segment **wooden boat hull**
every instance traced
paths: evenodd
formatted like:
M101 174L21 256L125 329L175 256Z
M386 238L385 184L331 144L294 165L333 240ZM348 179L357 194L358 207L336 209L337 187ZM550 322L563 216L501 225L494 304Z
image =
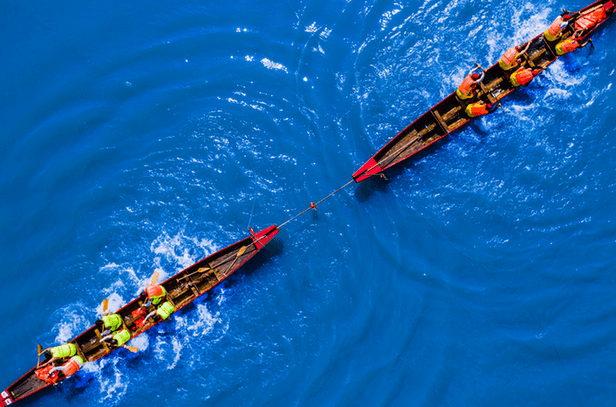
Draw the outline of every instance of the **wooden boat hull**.
M354 173L352 177L357 183L380 173L423 150L466 124L471 120L465 113L466 107L471 103L475 103L480 99L487 103L497 103L516 89L509 80L510 71L506 72L496 63L485 71L485 76L480 85L481 89L480 96L465 100L459 99L454 92L416 120L392 139ZM530 41L529 49L525 54L525 61L520 65L533 69L538 68L545 69L559 57L555 51L555 46L558 41L551 43L544 39L543 32ZM596 8L610 3L613 4L613 0L599 0L580 10L573 21ZM606 19L585 32L581 39L587 39ZM559 41L570 37L573 33L573 22L565 31ZM613 8L608 17L613 13Z
M169 300L174 304L176 311L187 305L219 284L263 248L279 231L276 225L273 225L255 234L250 228L250 236L214 253L180 272L161 283L167 291ZM51 386L52 385L36 377L36 366L0 394L0 407L7 406ZM100 340L101 335L96 326L93 326L69 342L76 345L80 356L87 362L93 362L116 350ZM144 323L144 314L141 310L143 302L142 298L137 298L116 312L122 317L124 325L131 331L131 338L135 337L146 331L157 323L150 321ZM155 308L151 306L145 312L146 314Z

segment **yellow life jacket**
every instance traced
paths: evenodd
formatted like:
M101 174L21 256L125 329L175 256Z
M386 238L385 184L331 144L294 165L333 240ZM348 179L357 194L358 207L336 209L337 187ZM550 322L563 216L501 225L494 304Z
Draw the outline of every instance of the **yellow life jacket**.
M158 308L156 313L160 316L162 320L166 319L175 311L175 307L168 301L164 303Z
M122 326L122 321L121 317L117 314L111 314L102 317L105 329L109 329L110 331L114 331L118 329Z
M117 341L118 345L119 346L123 345L131 339L131 334L129 330L125 328L124 328L114 335L113 338Z
M77 352L76 345L72 343L68 343L63 345L55 347L49 349L53 357L61 359L74 356Z

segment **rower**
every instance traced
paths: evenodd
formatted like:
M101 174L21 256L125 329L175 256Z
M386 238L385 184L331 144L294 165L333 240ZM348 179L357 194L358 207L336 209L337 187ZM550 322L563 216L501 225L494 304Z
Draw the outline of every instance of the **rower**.
M69 358L75 356L77 353L77 348L75 344L71 343L67 343L60 346L53 347L48 349L42 353L48 359L43 363L39 365L39 368L43 367L49 364Z
M103 315L103 317L95 322L95 325L100 329L104 329L100 334L106 335L104 334L115 332L123 326L123 322L121 316L115 313L113 314Z
M166 320L175 310L174 305L169 301L165 301L162 305L152 312L145 317L146 322L151 317L155 323L159 322L162 320Z
M70 377L78 371L84 363L83 357L77 355L72 357L69 361L65 363L61 366L57 366L51 369L47 374L47 378L54 377L54 375L57 375L59 379L61 373L65 378Z
M590 43L590 38L583 44L581 42L580 32L576 31L572 36L558 43L555 48L556 54L560 56L584 47Z
M491 104L487 104L482 101L478 101L467 106L465 112L469 118L473 118L485 115L494 111L498 105Z
M537 75L542 71L540 70L533 70L529 68L520 68L510 75L510 81L514 87L525 86L529 84L534 78Z
M115 332L110 333L100 339L104 341L110 345L116 347L123 347L131 338L131 333L127 328L123 328Z
M159 304L162 299L166 298L167 294L166 289L162 285L158 284L151 284L146 287L145 291L140 295L147 301L143 305L143 307L147 307L151 305L155 306Z
M144 319L146 322L150 317L156 323L162 320L166 320L175 310L175 307L172 302L167 299L167 290L161 285L156 283L158 277L158 273L156 270L152 277L152 281L140 296L146 300L142 307L144 309L151 305L156 306L156 309L149 313Z
M519 65L521 61L518 57L520 56L518 52L517 47L510 47L505 53L498 61L499 66L505 71L510 70Z
M612 1L601 6L596 7L594 10L583 14L578 18L576 20L574 24L574 29L577 31L586 31L591 29L602 22L607 19L608 15L614 11L614 5Z
M456 91L456 94L460 100L471 99L475 95L474 91L477 86L484 78L485 72L478 73L474 72L481 68L477 67L470 71L468 75L464 79Z
M557 40L561 37L563 32L569 23L564 21L562 16L558 16L552 23L548 29L544 33L544 37L547 41L552 42Z
M531 45L531 41L529 41L525 44L522 44L518 46L512 47L508 49L498 62L499 66L505 71L508 71L518 66L522 63L522 55L526 53Z

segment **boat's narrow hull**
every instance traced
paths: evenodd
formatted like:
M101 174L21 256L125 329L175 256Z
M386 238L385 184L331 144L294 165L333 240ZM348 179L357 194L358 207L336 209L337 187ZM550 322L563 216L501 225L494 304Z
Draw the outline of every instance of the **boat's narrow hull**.
M497 63L486 70L484 79L481 83L481 91L478 96L465 100L460 100L454 92L416 120L392 139L364 164L352 175L355 181L359 182L378 174L388 168L407 159L463 126L471 120L465 113L466 108L469 104L482 100L487 103L497 103L515 89L510 80L511 71L504 71ZM543 34L539 35L530 41L530 45L525 55L523 66L533 69L545 69L558 58L555 48L556 43L551 43L545 40ZM613 4L613 0L600 0L579 11L576 19L599 6ZM573 34L574 19L567 30L559 40L565 39ZM588 30L581 38L584 39L593 33L607 19ZM608 16L613 13L613 5L612 10Z
M172 301L177 311L216 286L230 275L263 248L279 231L277 226L273 225L257 233L250 230L250 236L210 255L161 283L168 292L168 300ZM36 377L36 367L34 367L0 394L0 407L9 405L16 401L32 395L52 385ZM115 350L100 340L101 335L96 326L93 326L69 342L76 344L79 354L87 362L95 361ZM143 303L142 299L137 298L117 311L122 318L125 325L131 332L131 338L141 334L156 324L150 321L144 321Z

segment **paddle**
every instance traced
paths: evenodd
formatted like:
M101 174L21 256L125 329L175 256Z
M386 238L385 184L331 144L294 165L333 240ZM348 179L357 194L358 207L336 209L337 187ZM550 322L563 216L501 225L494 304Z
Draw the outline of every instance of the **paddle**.
M110 299L106 298L102 301L102 312L103 316L107 315L108 314L108 310L109 300Z
M40 344L37 344L37 355L38 353L37 362L37 370L40 363L40 356L41 356L43 352L42 347Z
M210 267L203 267L189 274L187 274L178 278L178 281L189 277L194 275L200 273L207 271L211 269Z
M139 351L140 350L136 347L127 345L121 345L125 348L134 353L138 353Z
M157 283L158 275L159 277L159 272L156 270L155 270L152 276L151 280L151 284L154 285Z
M227 269L223 274L224 275L226 275L228 272L233 266L239 257L243 255L247 249L249 247L247 246L242 246L238 251L237 255L236 256L233 260L233 261Z

